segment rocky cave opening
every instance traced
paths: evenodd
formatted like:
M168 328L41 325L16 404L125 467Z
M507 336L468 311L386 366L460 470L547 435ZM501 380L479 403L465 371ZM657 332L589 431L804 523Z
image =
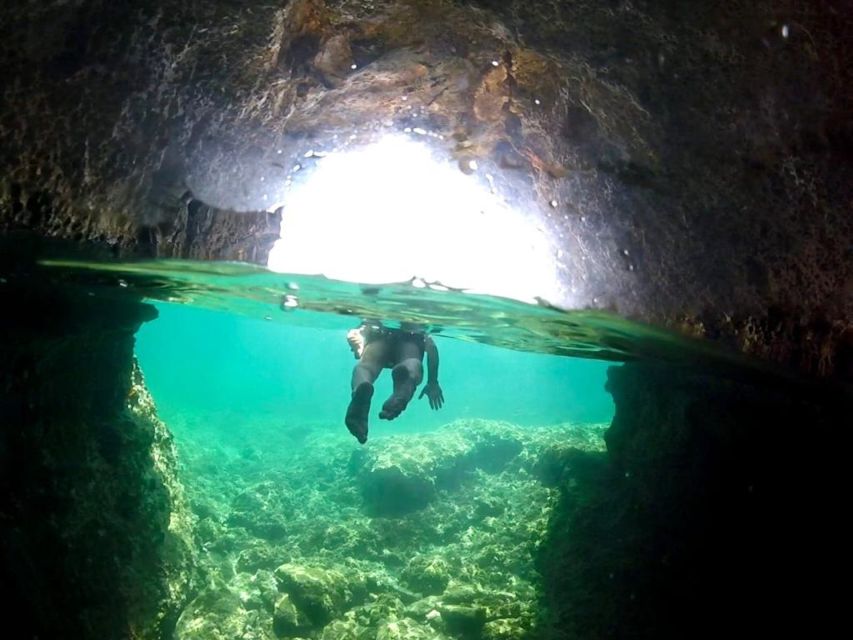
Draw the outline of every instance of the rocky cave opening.
M492 175L505 195L525 203L552 243L558 307L607 311L712 343L764 363L758 369L637 359L611 368L607 383L617 411L604 436L607 451L587 451L570 440L542 450L531 467L555 499L536 558L544 616L525 632L529 638L662 638L781 634L826 635L842 627L850 532L844 513L853 363L851 100L850 13L845 0L677 3L665 1L295 0L245 2L75 0L71 2L5 3L0 8L0 66L5 74L0 111L0 294L0 578L4 618L25 637L140 638L282 636L281 627L214 625L247 603L206 583L199 541L167 427L160 421L134 358L134 335L154 314L141 295L91 296L38 264L44 258L238 260L264 266L281 231L281 212L269 196L269 176L284 183L311 150L332 148L345 139L362 145L388 130L414 137L431 131L443 157L462 174ZM312 624L297 631L319 638L330 611L366 586L351 576L320 575L291 564L266 583L298 601ZM471 611L449 610L449 635L514 639L514 633ZM404 617L376 638L416 634ZM330 585L316 606L297 585ZM258 582L259 611L279 603Z

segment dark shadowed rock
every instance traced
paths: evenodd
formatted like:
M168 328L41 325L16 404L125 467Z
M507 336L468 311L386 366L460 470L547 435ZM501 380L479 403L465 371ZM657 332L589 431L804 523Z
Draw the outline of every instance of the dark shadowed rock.
M537 471L545 481L559 485L562 494L539 554L549 614L544 627L552 638L681 637L713 638L735 629L747 634L828 631L840 623L843 609L833 579L839 559L849 557L849 530L839 506L846 501L846 460L850 437L843 425L853 409L853 401L843 389L740 373L635 363L609 369L608 387L616 403L616 415L606 435L608 455L552 448L542 457Z
M30 635L91 638L131 636L154 640L169 634L196 581L192 535L193 522L177 474L176 454L169 430L160 420L133 355L133 335L142 322L154 318L154 309L135 301L121 304L50 288L19 289L6 282L6 312L0 315L0 485L0 579L7 586L0 607L5 618L25 625Z

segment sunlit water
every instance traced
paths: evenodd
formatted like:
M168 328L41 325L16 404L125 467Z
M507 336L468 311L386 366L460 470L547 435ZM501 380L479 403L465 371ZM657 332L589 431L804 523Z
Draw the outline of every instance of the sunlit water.
M355 360L346 343L345 330L358 322L329 322L344 326L323 328L283 325L207 309L158 304L160 318L143 326L137 337L137 354L163 419L168 423L192 413L225 430L240 429L247 416L264 425L302 425L306 428L343 429L343 415L350 397L350 376ZM612 401L603 389L607 363L505 349L448 338L435 337L441 359L440 378L447 404L439 411L431 411L426 400L415 400L401 417L390 423L373 420L372 434L431 429L459 418L487 418L534 425L555 424L562 422L607 422L612 414ZM384 373L377 383L376 399L386 398L391 392L390 374Z
M249 430L266 427L341 429L350 393L349 382L354 360L346 342L346 332L364 319L377 320L393 328L401 322L415 323L433 336L441 356L440 379L447 401L442 411L431 411L426 400L413 402L404 414L392 424L371 420L374 435L433 429L456 419L485 418L529 425L609 422L614 406L604 387L608 363L643 358L729 362L737 358L698 342L598 311L560 311L545 304L531 305L504 298L470 294L423 282L360 285L318 277L274 273L249 264L176 261L122 263L43 262L53 276L91 296L142 296L157 307L160 318L143 326L138 335L137 354L163 418L181 438L181 425L189 415L208 429L221 428L223 438L242 437L241 429L251 415ZM377 381L376 410L391 389L388 373Z
M377 435L433 429L456 419L485 418L529 425L609 422L613 403L603 388L608 361L630 359L655 349L662 355L676 352L668 334L597 312L564 313L551 308L407 283L363 286L316 277L279 275L249 265L163 261L125 264L49 263L52 272L89 294L103 296L143 295L158 308L158 320L145 324L137 335L137 355L162 416L179 437L188 416L205 423L205 429L221 428L225 439L245 428L285 426L344 430L343 415L350 397L350 377L355 360L346 343L346 332L365 318L377 319L392 327L401 321L416 322L433 335L441 357L440 380L447 402L440 411L431 411L426 400L414 400L404 414L392 423L371 419L371 433ZM377 382L375 409L391 391L390 376L386 372Z
M141 297L156 306L160 315L137 333L136 353L161 417L176 437L183 481L197 522L196 540L211 586L183 613L174 636L181 640L214 637L238 623L255 633L274 624L279 637L315 637L325 640L404 637L441 639L467 636L453 630L452 614L438 597L473 610L514 612L506 618L478 618L486 637L523 638L547 613L541 607L535 549L545 535L557 492L536 479L536 461L551 447L573 446L592 452L603 451L603 433L613 415L613 402L604 389L607 367L636 358L729 362L733 357L658 330L594 311L563 312L553 308L447 290L421 282L364 286L312 277L281 275L246 265L162 261L130 264L44 263L54 278L88 296ZM390 327L413 321L432 335L441 355L439 378L447 404L437 412L417 397L396 421L379 421L378 410L392 388L387 370L377 384L367 446L359 445L343 425L354 358L347 345L346 332L364 319L380 320ZM285 590L306 571L318 572L319 581L373 584L373 593L340 602L296 628L284 619L280 603L264 603L259 584L271 580ZM422 479L437 494L402 493L370 470L391 465ZM204 604L223 594L236 594L243 604L224 613Z

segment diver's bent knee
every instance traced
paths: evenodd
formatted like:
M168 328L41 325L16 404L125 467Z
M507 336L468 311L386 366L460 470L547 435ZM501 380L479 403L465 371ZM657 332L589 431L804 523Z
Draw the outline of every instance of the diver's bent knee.
M375 366L364 363L360 363L355 365L353 372L355 374L361 373L375 380L378 376L380 372L380 367Z
M410 375L414 380L417 385L422 381L423 375L423 366L421 362L413 357L405 360L401 363L406 367Z

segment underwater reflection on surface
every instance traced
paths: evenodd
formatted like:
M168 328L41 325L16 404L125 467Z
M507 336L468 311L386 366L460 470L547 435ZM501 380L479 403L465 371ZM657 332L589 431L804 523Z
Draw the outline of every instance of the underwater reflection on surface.
M362 319L380 319L391 328L405 322L427 327L430 333L522 351L614 361L625 361L642 358L688 362L698 360L710 364L730 364L736 366L761 366L707 341L695 340L598 310L560 310L544 302L529 304L505 298L468 293L417 280L403 283L361 285L314 276L279 274L251 264L165 260L144 262L114 263L47 260L41 262L50 277L68 287L78 287L90 295L143 297L153 301L165 301L222 311L294 326L349 329Z

